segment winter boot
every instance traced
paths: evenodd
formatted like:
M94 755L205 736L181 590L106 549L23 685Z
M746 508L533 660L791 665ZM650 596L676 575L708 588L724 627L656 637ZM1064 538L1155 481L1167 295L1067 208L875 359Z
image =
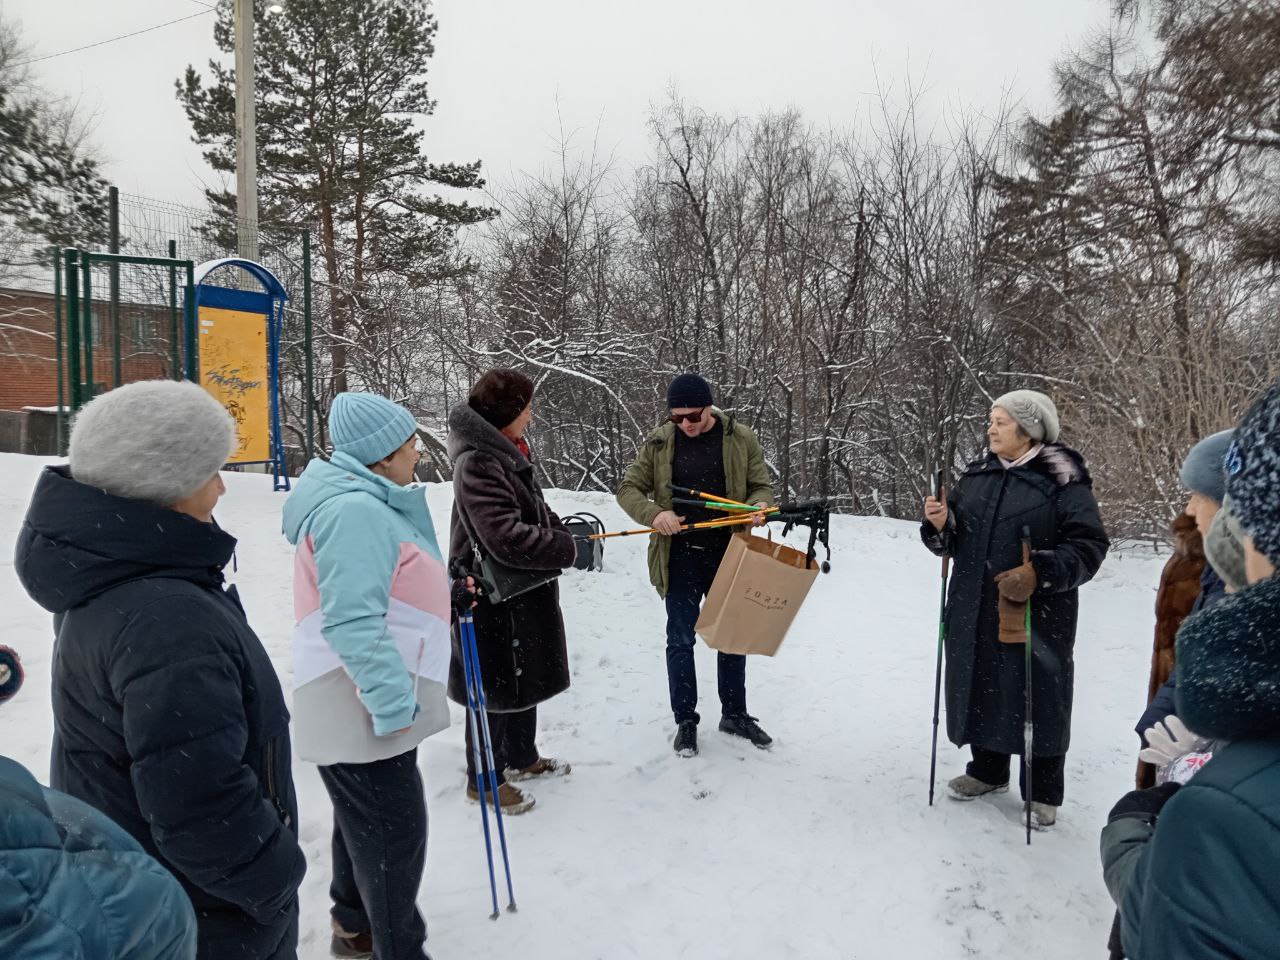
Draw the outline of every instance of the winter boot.
M1031 805L1032 823L1035 829L1046 830L1052 827L1056 822L1058 807L1053 805L1033 801Z
M545 778L564 777L571 772L571 765L566 762L551 758L541 757L533 764L524 768L508 768L505 772L505 778L509 781L523 781L538 778Z
M719 731L747 739L760 749L765 749L772 743L772 739L756 722L756 718L743 714L728 716L723 716L719 725Z
M692 757L697 755L697 722L693 720L687 720L679 723L674 742L674 749L677 755L683 757Z
M960 801L969 801L988 794L1006 792L1009 786L1007 782L996 785L989 784L967 774L963 774L949 781L947 785L948 793L952 799Z
M502 783L498 789L498 799L503 815L515 816L525 813L535 805L535 799L509 783ZM466 797L468 801L478 803L480 798L474 783L468 783L466 790ZM486 802L491 802L491 797L487 795Z
M371 933L349 933L339 926L336 921L331 921L333 933L331 944L331 955L342 960L369 960L373 954L373 945Z

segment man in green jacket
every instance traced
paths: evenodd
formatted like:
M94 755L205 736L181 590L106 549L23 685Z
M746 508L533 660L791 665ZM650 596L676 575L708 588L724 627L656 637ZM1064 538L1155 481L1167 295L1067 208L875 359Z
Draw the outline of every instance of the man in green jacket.
M669 420L650 433L626 474L617 495L617 501L633 520L658 531L651 536L648 555L651 581L667 605L666 659L672 709L677 727L673 748L680 757L697 754L697 692L694 656L695 623L732 534L730 529L679 532L682 525L724 516L696 506L672 510L672 484L762 506L773 503L773 494L759 441L751 429L715 407L710 384L695 373L677 375L668 388ZM745 656L718 653L718 688L723 713L719 729L765 749L772 741L745 709Z

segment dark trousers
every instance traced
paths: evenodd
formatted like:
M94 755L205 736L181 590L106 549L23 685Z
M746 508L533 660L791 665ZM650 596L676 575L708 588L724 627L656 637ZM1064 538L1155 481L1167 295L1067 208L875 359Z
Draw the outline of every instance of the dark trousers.
M1050 757L1032 757L1031 767L1032 781L1032 801L1060 807L1063 803L1065 780L1065 755ZM1011 755L987 750L971 745L973 759L967 766L967 774L985 783L996 785L1008 783L1010 776ZM1025 767L1019 758L1019 785L1022 798L1026 800Z
M666 657L671 706L677 724L687 720L698 721L696 672L694 652L696 641L694 629L702 602L710 588L727 544L714 542L704 546L678 537L673 540L668 573ZM718 689L723 715L732 716L746 714L745 675L746 656L717 653Z
M333 876L330 890L333 920L347 933L371 933L376 960L423 960L426 925L415 904L425 865L427 818L422 781L416 764L417 748L398 756L373 763L321 765L318 770L334 807L334 830L332 842Z
M508 768L520 769L533 765L539 758L536 742L537 706L522 711L509 713L488 712L488 720L493 749L495 768L499 785L505 782L504 770ZM469 716L465 729L466 756L468 785L474 786L476 774L471 723Z

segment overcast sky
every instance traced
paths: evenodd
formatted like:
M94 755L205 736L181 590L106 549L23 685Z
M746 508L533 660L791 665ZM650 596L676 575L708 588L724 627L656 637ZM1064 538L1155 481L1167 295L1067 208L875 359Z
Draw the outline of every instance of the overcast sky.
M901 86L908 76L929 88L931 110L967 104L993 111L1005 96L1039 109L1051 102L1051 63L1106 20L1106 0L790 0L784 3L736 0L439 0L433 5L441 27L428 79L439 109L426 125L426 151L434 161L482 160L494 186L548 162L561 121L586 148L599 132L600 149L626 163L647 157L646 116L673 81L686 98L710 110L745 114L794 106L819 125L846 126L873 101L878 83ZM50 55L195 14L194 19L31 65L50 91L77 99L96 116L95 140L105 156L107 176L125 192L188 204L201 203L201 189L213 176L190 141L189 125L174 95L174 82L189 63L202 67L216 52L212 39L213 17L202 0L0 0L5 18L19 20L33 56Z

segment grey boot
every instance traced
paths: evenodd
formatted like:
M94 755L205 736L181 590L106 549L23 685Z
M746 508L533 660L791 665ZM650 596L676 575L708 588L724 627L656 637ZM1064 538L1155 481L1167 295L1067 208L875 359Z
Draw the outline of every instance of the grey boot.
M968 801L988 794L1006 792L1010 784L1006 783L995 785L989 784L967 774L963 774L950 780L947 785L948 794L953 800Z
M1031 805L1032 819L1033 826L1037 829L1045 830L1050 828L1055 824L1058 807L1048 804L1033 801Z

